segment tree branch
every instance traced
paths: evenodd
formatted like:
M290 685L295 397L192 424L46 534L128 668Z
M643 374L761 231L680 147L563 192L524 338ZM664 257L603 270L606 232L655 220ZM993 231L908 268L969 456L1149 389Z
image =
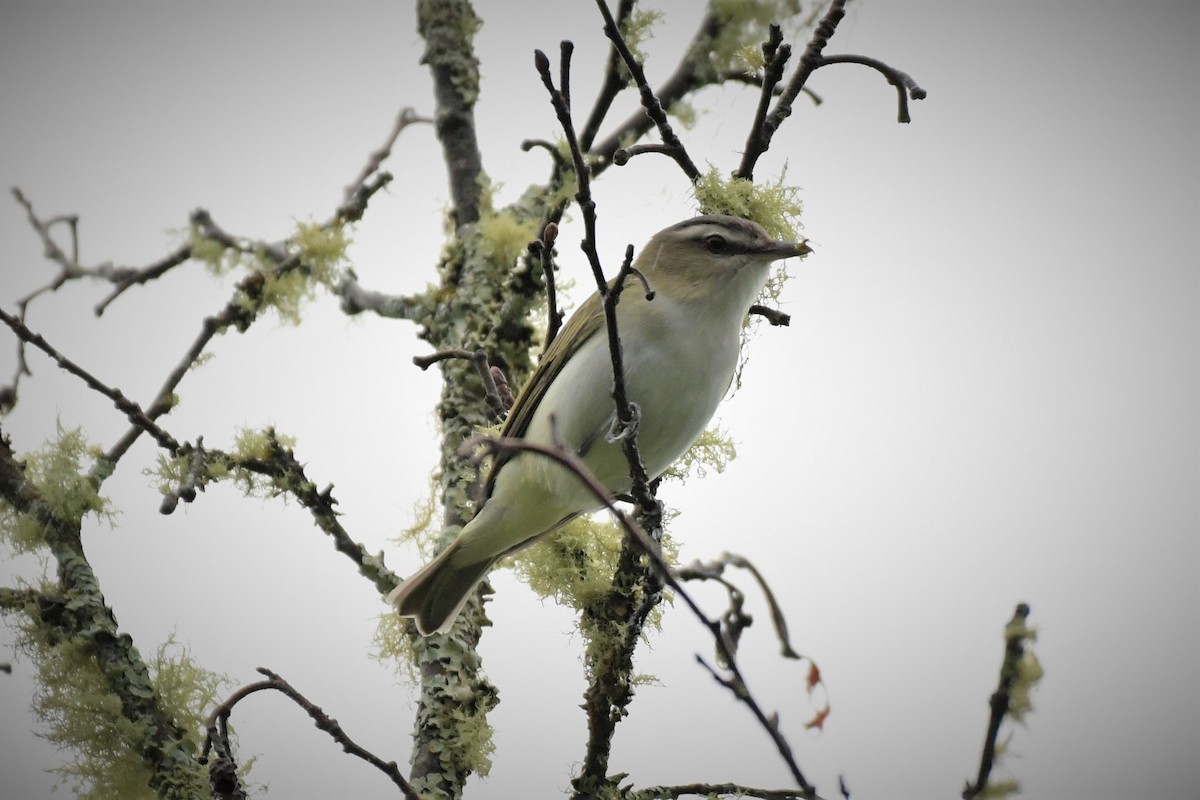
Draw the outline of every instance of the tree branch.
M531 241L528 246L530 257L539 260L546 288L547 304L547 329L542 349L543 354L548 349L563 324L564 316L558 305L555 272L557 268L554 262L554 244L557 237L558 227L556 223L550 222L544 226L541 238Z
M846 0L833 0L828 10L815 29L799 61L796 71L786 85L770 113L763 120L755 119L756 127L751 130L747 140L747 147L737 173L741 177L750 176L759 157L766 152L776 131L782 123L791 113L792 105L812 73L820 65L821 53L844 16Z
M789 326L791 319L790 315L777 309L759 304L753 304L748 310L749 314L763 317L772 326Z
M769 789L757 788L734 783L695 783L671 786L657 786L621 791L620 800L673 800L687 796L700 796L704 797L727 796L754 798L761 800L807 800L813 796L795 790Z
M1019 603L1006 629L1006 643L998 687L989 700L990 716L976 781L967 783L961 796L965 800L971 800L985 795L990 775L996 761L998 736L1002 722L1013 710L1013 695L1022 677L1022 663L1026 657L1027 642L1033 637L1032 631L1025 625L1031 609L1026 603Z
M269 478L278 493L292 496L311 514L317 527L332 539L336 550L352 560L362 575L371 581L381 595L388 593L400 582L399 577L386 567L382 553L374 555L367 552L364 546L353 539L340 522L331 484L321 491L307 476L304 467L296 458L292 450L279 441L274 430L268 431L269 456L263 459L239 458L223 453L213 453L213 458L224 458L231 464Z
M470 361L476 369L484 384L485 399L496 418L502 420L511 403L511 394L507 405L502 395L493 372L494 367L490 366L487 352L483 350L450 349L425 356L413 356L413 363L424 371L434 364L449 359L458 358ZM504 384L507 389L507 381Z
M318 729L328 734L345 752L366 762L382 772L397 786L408 800L423 800L402 775L395 761L385 761L352 740L338 722L309 700L279 675L265 668L260 667L256 670L266 676L266 680L244 686L213 710L206 720L206 738L200 758L201 763L208 763L210 753L215 751L219 757L217 763L224 767L223 774L228 774L228 765L233 761L228 732L228 720L237 704L255 692L267 690L277 691L292 700L308 714ZM234 766L234 780L236 780L236 764Z
M603 81L592 109L579 135L580 146L585 152L590 148L613 102L619 93L628 86L628 82L621 73L622 57L616 47L611 46L609 53ZM616 22L618 29L628 19L635 5L635 0L620 0L617 11Z
M355 271L349 268L334 286L334 291L341 299L341 309L347 316L353 316L366 311L370 311L384 318L406 320L420 323L430 314L429 299L426 295L389 295L360 287Z
M880 60L865 56L843 54L832 56L822 56L819 67L824 67L832 64L847 63L867 66L880 72L897 91L898 97L898 112L897 121L901 123L911 123L908 107L908 99L921 100L927 98L927 92L917 84L913 78L906 73L890 66Z
M791 47L783 43L782 31L778 24L771 24L768 39L761 47L764 59L764 68L759 101L743 153L741 164L733 175L752 182L754 165L759 155L769 147L769 137L766 132L765 123L771 100L778 85L783 77L785 65L791 54Z
M452 216L456 227L474 223L480 218L482 194L480 179L483 174L481 157L477 142L473 110L479 89L479 63L473 48L473 38L480 22L468 0L420 0L417 4L418 31L427 44L421 62L429 67L433 80L436 108L434 123L447 168L452 204Z
M87 654L79 665L79 669L96 669L102 683L119 701L127 745L134 748L150 772L149 786L163 796L202 796L203 788L197 780L194 752L188 750L186 733L162 707L158 690L131 637L120 629L83 550L81 535L82 511L73 513L50 502L14 455L8 441L0 435L0 497L37 521L48 550L57 564L57 595L38 594L36 602L22 607L42 644L49 648L66 647L65 653Z
M84 381L87 386L111 400L116 408L121 411L137 430L148 432L162 448L173 454L180 448L179 443L155 423L150 415L135 402L127 398L117 389L106 385L87 371L69 359L48 343L40 334L36 334L17 318L0 309L0 318L17 336L21 341L33 345L48 355L59 367Z
M652 120L662 139L664 147L662 151L674 159L692 183L696 183L701 175L671 125L660 99L649 86L643 68L629 48L605 0L595 0L605 22L605 33L625 63L639 91L641 102L647 116Z
M343 203L335 213L334 221L350 221L360 219L367 199L387 182L371 184L370 180L379 171L383 161L390 156L393 147L404 129L410 125L418 123L431 124L434 120L421 116L411 107L403 107L399 113L393 127L383 145L369 156L367 163L359 174L344 191ZM388 175L389 182L392 177Z
M702 19L683 57L673 72L654 93L661 108L668 108L688 94L719 79L707 69L710 63L709 46L720 29L720 19L710 9ZM654 126L654 122L643 109L633 114L600 142L592 146L589 152L604 159L596 168L597 175L611 161L615 152L629 141L636 141Z

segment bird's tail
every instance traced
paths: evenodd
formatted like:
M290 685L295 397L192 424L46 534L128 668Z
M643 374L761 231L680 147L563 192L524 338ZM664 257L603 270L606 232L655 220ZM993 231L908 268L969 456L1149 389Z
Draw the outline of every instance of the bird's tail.
M435 632L442 633L449 629L466 603L475 587L495 563L495 557L475 562L465 557L456 541L390 593L386 599L395 605L401 617L413 617L420 634L427 635Z

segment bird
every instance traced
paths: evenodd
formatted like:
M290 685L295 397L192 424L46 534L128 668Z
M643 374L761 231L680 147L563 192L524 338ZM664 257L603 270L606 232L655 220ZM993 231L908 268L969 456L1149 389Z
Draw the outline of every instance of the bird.
M793 242L775 240L760 224L736 216L709 214L686 219L654 234L633 263L649 290L623 292L616 307L617 327L622 347L627 398L638 407L637 445L651 480L666 471L703 432L729 388L737 367L745 318L765 285L771 262L812 252L805 239ZM504 451L493 460L478 511L445 549L391 592L387 598L402 617L412 617L421 635L448 632L479 582L499 559L523 548L572 519L601 507L594 496L570 470L539 453ZM502 425L501 436L572 450L612 494L627 492L633 484L621 445L611 434L616 417L612 393L613 372L601 293L596 291L575 312L546 350Z

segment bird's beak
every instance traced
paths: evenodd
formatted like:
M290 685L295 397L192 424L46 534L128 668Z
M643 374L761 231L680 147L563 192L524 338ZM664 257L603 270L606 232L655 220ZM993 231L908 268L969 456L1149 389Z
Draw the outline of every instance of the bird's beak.
M773 241L764 247L762 252L770 255L775 258L786 258L796 256L802 256L811 253L812 249L808 244L806 239L803 239L798 242Z

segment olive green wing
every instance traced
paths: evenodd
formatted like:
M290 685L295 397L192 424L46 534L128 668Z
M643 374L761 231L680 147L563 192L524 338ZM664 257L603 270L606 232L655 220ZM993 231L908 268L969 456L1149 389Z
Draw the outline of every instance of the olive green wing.
M520 438L524 436L544 395L573 352L600 330L604 323L604 314L599 293L593 293L573 314L551 343L530 378L521 390L508 414L500 433L502 437ZM490 496L495 476L499 470L512 456L511 451L497 455L493 462L485 487L485 497Z

